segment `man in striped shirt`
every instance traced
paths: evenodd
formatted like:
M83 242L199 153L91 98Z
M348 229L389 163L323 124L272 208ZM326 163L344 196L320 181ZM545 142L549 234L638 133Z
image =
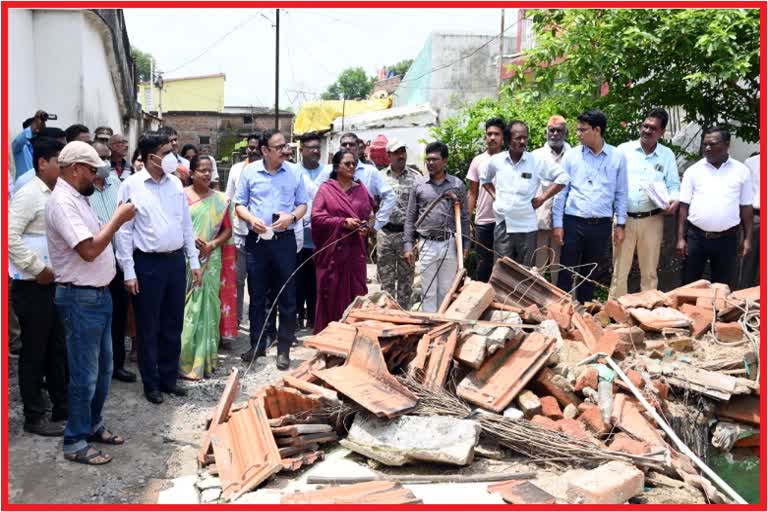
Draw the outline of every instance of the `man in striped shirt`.
M112 299L113 311L111 329L113 352L113 378L125 382L136 382L136 374L124 369L125 359L125 336L128 300L127 292L124 287L124 275L120 268L116 265L116 274L109 286ZM118 192L121 182L117 175L111 171L111 149L102 142L94 142L92 145L104 162L104 167L100 168L94 181L95 191L89 198L90 205L102 225L106 224L111 218L118 204Z

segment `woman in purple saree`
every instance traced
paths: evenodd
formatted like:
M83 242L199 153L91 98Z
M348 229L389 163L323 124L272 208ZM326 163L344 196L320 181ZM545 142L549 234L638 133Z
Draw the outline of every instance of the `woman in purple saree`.
M315 249L314 261L316 273L317 295L314 333L321 332L330 322L339 320L347 307L355 297L366 294L367 232L373 209L373 201L364 185L354 179L356 163L355 154L342 149L334 155L332 160L333 170L328 181L321 184L313 201L311 216L311 231Z

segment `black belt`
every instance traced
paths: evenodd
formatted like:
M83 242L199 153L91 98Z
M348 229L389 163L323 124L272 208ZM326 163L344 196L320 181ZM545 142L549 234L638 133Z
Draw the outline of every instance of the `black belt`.
M145 252L141 250L137 249L134 250L134 254L149 256L173 257L180 255L183 255L183 249L181 248L176 250L167 252Z
M570 217L576 219L585 223L593 225L605 223L612 223L612 217L594 217L588 218L571 215L563 215L566 217Z
M705 239L719 239L734 234L738 234L739 225L734 226L724 231L718 232L711 232L705 231L688 221L688 226L695 231L703 235Z
M663 212L663 210L659 208L646 212L632 213L634 212L627 212L627 216L634 219L638 219L650 217L658 214Z
M404 225L402 224L396 224L388 223L382 227L382 231L386 232L387 233L403 233L404 231Z
M82 289L100 291L105 291L109 288L106 286L99 287L91 286L77 285L70 283L56 283L56 285L66 288Z
M453 233L447 232L449 233L432 233L425 235L419 234L420 238L432 241L441 241L441 242L450 240L454 236Z
M267 242L284 238L289 237L295 237L295 232L291 229L279 232L273 232L273 237L267 240L263 239L260 239L259 234L251 230L248 235L249 237L252 236L256 238L261 242Z

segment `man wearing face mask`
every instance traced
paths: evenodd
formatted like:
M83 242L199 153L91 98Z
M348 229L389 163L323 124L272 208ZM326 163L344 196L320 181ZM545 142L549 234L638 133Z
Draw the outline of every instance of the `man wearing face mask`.
M124 439L108 430L102 422L102 409L108 393L112 370L112 345L110 328L112 313L112 304L108 286L115 275L115 259L110 242L117 230L134 216L134 204L121 204L106 224L101 226L87 199L95 190L94 183L98 168L104 165L94 148L82 141L72 141L64 147L58 158L61 174L46 206L46 220L49 254L57 285L54 302L65 326L69 374L68 397L68 419L64 434L64 455L67 460L91 465L108 463L111 456L91 446L91 442L116 445L124 443Z
M166 125L158 129L158 133L167 137L171 146L171 154L175 160L176 166L174 173L181 181L184 186L191 184L189 176L190 162L185 158L179 154L178 132L172 126Z
M233 222L233 228L236 250L236 275L237 297L237 309L238 323L243 323L243 318L244 288L247 276L247 270L245 244L245 240L249 230L247 225L236 215L234 215ZM247 136L246 159L232 166L229 173L226 187L225 194L230 201L233 201L239 185L241 176L244 168L250 164L260 159L259 144L259 136L256 134L251 134Z
M123 284L124 280L123 271L118 267L114 278L109 286L113 308L111 332L112 338L113 366L113 378L125 382L136 382L136 375L124 368L125 358L125 337L128 301L128 297ZM108 146L101 142L95 142L91 144L105 164L98 168L96 177L94 181L95 190L89 201L92 209L101 223L106 224L118 207L118 190L121 183L116 174L111 171L111 152ZM113 240L113 249L115 244Z
M201 279L200 265L188 206L181 182L173 173L175 168L165 162L175 159L171 154L171 144L166 136L155 133L146 133L139 139L138 146L146 168L127 178L120 187L118 199L122 203L130 201L137 206L136 218L122 227L116 237L118 261L123 269L126 289L133 297L139 353L139 367L146 397L151 403L158 404L163 402L161 391L179 396L186 396L186 390L176 383L181 342L185 296L189 286L199 286ZM191 269L191 282L187 284L185 255Z

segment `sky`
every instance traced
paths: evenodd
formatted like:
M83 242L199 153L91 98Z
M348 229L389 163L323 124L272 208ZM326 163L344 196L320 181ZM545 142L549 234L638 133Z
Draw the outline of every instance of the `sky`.
M292 107L297 110L301 102L315 100L348 67L362 66L368 75L375 75L377 69L416 56L424 44L430 32L466 32L491 35L499 33L501 17L501 9L354 9L289 9L280 11L280 108ZM183 7L172 9L123 9L131 45L153 55L157 66L167 78L225 73L225 105L274 106L275 9L200 9ZM513 9L507 9L506 26L514 20Z

